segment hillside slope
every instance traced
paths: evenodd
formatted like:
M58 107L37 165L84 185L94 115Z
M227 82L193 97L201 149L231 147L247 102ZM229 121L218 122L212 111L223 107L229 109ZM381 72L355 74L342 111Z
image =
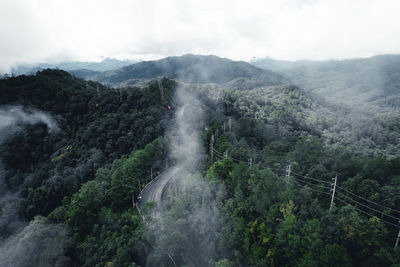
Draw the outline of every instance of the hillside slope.
M178 57L169 57L155 61L146 61L135 64L111 71L101 72L88 72L84 70L70 71L74 75L86 79L94 80L106 85L117 87L125 86L135 84L156 77L164 76L191 83L213 83L222 85L230 82L230 86L251 89L259 86L268 85L275 85L285 83L285 79L282 76L271 71L260 69L248 63L235 61L214 56L202 56L189 54Z
M169 79L154 80L141 87L109 88L97 83L76 78L66 72L58 70L45 70L33 76L20 76L0 79L0 212L0 261L6 266L170 266L172 257L177 266L185 265L187 251L193 251L210 266L393 266L400 262L399 249L393 251L393 242L398 232L397 224L400 202L399 114L395 113L371 116L350 112L339 105L328 105L309 92L292 85L263 86L249 91L223 88L233 81L218 86L198 83L185 84ZM163 205L168 210L153 227L142 221L142 216L149 217L156 207L155 203L140 204L142 214L138 213L133 202L148 182L171 165L179 166L182 161L189 173L175 179L165 192ZM330 211L332 177L338 177L334 206ZM291 167L291 175L286 176L288 163ZM11 135L9 130L12 125L15 129Z
M400 107L400 55L381 55L368 58L345 60L319 61L302 61L292 62L272 60L262 60L254 61L253 64L259 67L273 70L283 75L298 86L323 96L330 100L346 103L351 105L372 104L381 107L397 108Z

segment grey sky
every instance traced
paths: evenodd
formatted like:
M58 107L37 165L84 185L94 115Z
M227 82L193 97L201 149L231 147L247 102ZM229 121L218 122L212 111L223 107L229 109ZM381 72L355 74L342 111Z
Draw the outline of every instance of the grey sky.
M321 59L363 57L386 53L399 53L400 49L400 1L394 0L319 0L249 0L245 1L225 0L203 0L199 1L183 0L40 0L0 0L0 72L8 71L13 66L20 62L35 62L40 61L53 62L63 60L99 60L103 57L153 59L171 55L181 55L186 53L213 54L233 59L248 60L254 57L269 57L281 59Z

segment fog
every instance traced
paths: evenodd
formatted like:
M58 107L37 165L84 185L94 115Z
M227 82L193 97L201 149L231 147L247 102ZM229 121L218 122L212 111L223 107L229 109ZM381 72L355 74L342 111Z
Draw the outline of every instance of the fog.
M209 260L215 259L216 251L216 243L218 239L221 217L217 202L217 195L225 193L224 189L221 185L213 184L204 177L201 171L206 161L204 146L201 139L201 134L205 129L204 110L197 94L191 87L182 85L177 89L175 97L177 107L174 122L167 136L170 141L170 154L176 161L181 170L165 191L163 203L165 208L162 214L162 218L158 227L152 229L155 238L153 246L153 250L148 259L148 266L156 266L170 261L166 254L172 255L176 260L203 266L209 265Z
M175 114L175 120L168 135L170 142L169 150L172 157L177 159L178 164L183 166L192 172L196 171L197 163L199 163L200 158L204 151L201 142L199 134L204 128L203 108L198 98L189 86L185 86L181 85L177 90L174 97L177 108Z
M4 142L4 140L16 132L22 130L23 125L30 124L43 123L47 125L51 134L59 130L57 125L55 121L47 114L41 111L34 109L25 109L21 106L4 106L0 108L0 144Z
M63 266L68 260L64 255L66 246L68 245L68 232L60 225L49 224L42 218L37 217L27 225L22 215L21 208L21 199L18 192L13 192L7 189L7 186L4 180L5 176L5 170L0 157L0 239L1 243L0 248L0 262L2 266ZM56 133L59 129L54 119L49 115L41 111L34 109L25 109L21 106L4 106L0 108L0 146L9 138L13 135L23 130L24 125L43 123L47 125L50 133Z
M55 132L59 130L56 123L50 116L43 112L32 109L24 109L20 106L4 106L0 108L0 146L9 138L14 134L22 130L24 125L30 124L43 123L47 125L50 132ZM19 215L19 208L20 198L18 197L18 193L13 193L7 190L7 186L4 180L5 170L0 157L0 208L2 212L0 214L0 234L4 235L5 233L10 234L21 228L24 224Z
M69 259L64 254L71 240L66 229L62 225L47 224L43 217L37 217L32 221L23 230L5 240L0 246L0 261L2 266L16 266L20 267L43 266L68 266L70 263Z

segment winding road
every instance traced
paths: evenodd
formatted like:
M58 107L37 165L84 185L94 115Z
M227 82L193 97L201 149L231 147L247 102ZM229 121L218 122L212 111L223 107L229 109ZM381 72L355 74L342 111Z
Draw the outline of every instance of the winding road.
M181 168L179 166L175 166L170 168L155 178L146 185L144 189L140 192L139 197L141 197L141 202L137 203L140 211L145 204L146 203L152 201L156 203L159 211L162 209L162 195L166 188L168 184L175 176ZM155 216L159 217L159 213Z
M151 201L156 203L158 208L152 213L152 217L157 218L161 218L161 214L163 207L162 198L163 194L166 189L168 185L179 172L183 170L181 166L175 166L170 168L163 173L156 177L146 185L144 189L140 192L139 197L141 197L141 202L138 203L137 207L139 211L143 208L146 203ZM182 256L184 260L188 266L193 267L205 266L203 262L197 258L191 250L189 252ZM171 259L173 262L172 256L168 255Z

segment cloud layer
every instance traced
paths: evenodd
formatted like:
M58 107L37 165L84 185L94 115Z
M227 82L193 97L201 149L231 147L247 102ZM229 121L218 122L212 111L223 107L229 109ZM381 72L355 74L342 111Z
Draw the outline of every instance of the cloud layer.
M332 1L326 0L290 0L210 1L161 0L139 1L117 0L113 1L101 0L72 1L50 0L2 0L0 4L0 72L8 71L19 62L73 60L97 60L101 57L136 58L148 59L188 53L211 54L237 59L247 60L253 57L271 57L283 59L300 59L305 58L316 59L362 57L383 53L399 53L400 41L399 17L397 13L400 8L400 2L395 0L380 1L364 0L347 1L343 0Z

